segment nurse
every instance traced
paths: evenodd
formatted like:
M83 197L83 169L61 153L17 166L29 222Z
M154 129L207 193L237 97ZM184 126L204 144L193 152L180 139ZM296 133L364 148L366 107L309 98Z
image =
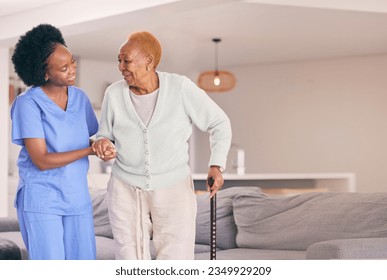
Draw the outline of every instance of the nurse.
M23 239L31 259L96 259L96 252L91 199L88 191L87 172L89 167L88 156L93 154L89 138L98 131L98 123L89 100L85 93L74 86L76 74L76 61L66 46L60 30L50 25L42 24L34 28L21 37L16 45L12 59L16 73L26 85L31 87L17 97L11 108L12 130L12 142L22 147L18 158L19 180L15 205Z

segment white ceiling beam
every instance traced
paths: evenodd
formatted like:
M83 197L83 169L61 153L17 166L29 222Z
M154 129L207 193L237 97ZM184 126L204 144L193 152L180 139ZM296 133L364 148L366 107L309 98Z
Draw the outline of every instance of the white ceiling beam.
M52 5L41 6L35 9L23 11L6 16L0 18L0 26L2 26L0 33L0 42L3 44L9 42L14 42L14 39L33 27L42 23L48 23L60 27L69 26L96 20L127 13L139 10L176 2L185 1L183 0L133 0L129 1L125 0L71 0L56 3Z
M60 28L65 36L79 34L108 27L113 27L122 24L122 20L126 17L129 17L137 12L149 10L153 8L165 6L163 10L163 15L167 14L173 16L179 12L233 2L239 2L242 0L133 0L129 1L125 0L68 0L70 1L59 2L54 5L50 5L0 18L0 26L8 26L0 29L0 46L12 46L17 42L17 38L28 30L37 25L43 23L48 23ZM149 17L148 21L152 21L152 13L148 13L143 15Z
M327 9L340 10L357 11L364 12L387 13L387 0L244 0L245 4L246 3L268 4L273 5L294 6L299 7L320 8Z

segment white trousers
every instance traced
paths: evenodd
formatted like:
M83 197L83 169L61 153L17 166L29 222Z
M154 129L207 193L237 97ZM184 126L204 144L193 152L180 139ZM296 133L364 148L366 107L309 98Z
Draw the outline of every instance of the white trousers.
M115 242L115 251L116 259L147 260L151 259L149 244L151 236L156 253L156 259L173 260L194 260L195 233L196 217L197 207L192 178L190 176L175 185L168 187L152 191L145 191L141 189L127 185L118 179L112 176L108 184L108 195L109 217Z

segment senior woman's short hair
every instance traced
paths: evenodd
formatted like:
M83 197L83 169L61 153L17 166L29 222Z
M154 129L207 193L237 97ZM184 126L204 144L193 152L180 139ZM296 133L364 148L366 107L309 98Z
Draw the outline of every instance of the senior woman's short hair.
M12 59L15 71L24 83L28 86L34 85L35 86L40 86L46 84L45 77L48 57L53 53L57 44L61 44L65 46L65 41L59 29L49 24L41 24L28 31L25 35L21 36L17 44L16 44Z
M155 36L149 32L145 31L138 31L140 32L135 32L131 34L128 36L128 40L133 41L139 44L144 51L148 54L152 54L154 57L154 68L156 68L160 61L162 52L161 44Z

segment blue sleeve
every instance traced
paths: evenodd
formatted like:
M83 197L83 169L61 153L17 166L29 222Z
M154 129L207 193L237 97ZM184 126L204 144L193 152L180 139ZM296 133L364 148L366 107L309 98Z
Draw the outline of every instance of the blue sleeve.
M11 110L12 128L12 143L23 146L24 143L23 139L28 138L45 138L45 135L42 123L41 111L38 105L31 99L27 97L23 96L19 96L15 101L12 106Z

